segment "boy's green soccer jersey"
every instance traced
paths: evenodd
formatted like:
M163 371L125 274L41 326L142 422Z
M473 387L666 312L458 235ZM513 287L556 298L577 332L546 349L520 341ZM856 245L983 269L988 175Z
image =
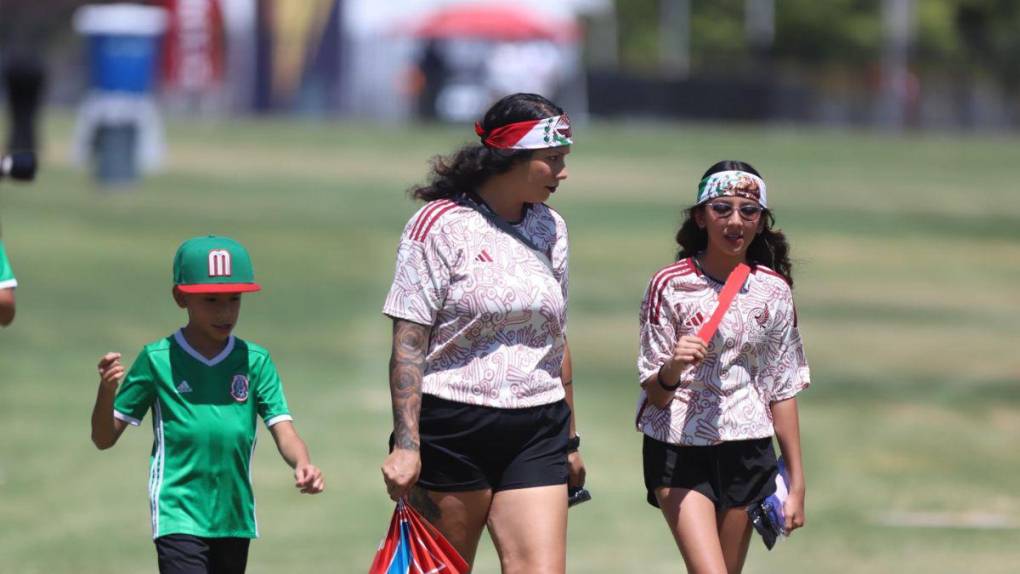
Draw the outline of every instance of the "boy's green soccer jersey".
M3 241L0 239L0 289L7 289L16 287L17 283L5 251Z
M291 419L277 372L267 350L232 336L222 353L210 361L195 351L178 331L173 335L145 346L127 374L114 403L114 417L136 426L151 408L154 435L149 478L150 511L154 538L170 534L188 534L203 537L258 537L254 499L250 477L255 444L257 415L269 426Z

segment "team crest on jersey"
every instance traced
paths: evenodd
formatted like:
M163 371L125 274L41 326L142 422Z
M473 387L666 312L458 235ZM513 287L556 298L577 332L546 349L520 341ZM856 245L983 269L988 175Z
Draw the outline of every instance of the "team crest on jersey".
M244 375L238 374L233 377L231 383L230 392L232 397L238 402L243 402L247 400L249 393L249 383L248 378Z

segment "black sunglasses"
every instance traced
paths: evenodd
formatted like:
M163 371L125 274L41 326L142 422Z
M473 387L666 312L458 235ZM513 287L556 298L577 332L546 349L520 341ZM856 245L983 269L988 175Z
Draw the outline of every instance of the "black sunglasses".
M756 221L764 210L760 205L745 204L740 206L737 210L741 218L746 221ZM721 218L727 218L733 213L734 208L731 204L722 202L713 202L708 204L709 209L717 216Z

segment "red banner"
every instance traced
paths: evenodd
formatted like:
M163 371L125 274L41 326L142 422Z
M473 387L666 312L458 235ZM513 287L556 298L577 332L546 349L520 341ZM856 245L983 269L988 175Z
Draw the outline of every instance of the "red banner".
M223 80L225 44L223 18L218 0L161 0L162 5L168 12L168 26L164 40L163 59L163 76L165 87L172 91L205 92L220 86Z

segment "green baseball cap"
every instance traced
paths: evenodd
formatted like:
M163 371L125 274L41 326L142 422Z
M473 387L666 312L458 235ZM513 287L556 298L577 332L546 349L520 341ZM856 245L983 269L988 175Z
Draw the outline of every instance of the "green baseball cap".
M173 263L173 281L176 288L185 293L230 293L259 291L262 287L254 281L253 267L247 250L238 242L228 237L210 235L192 238L182 243L176 253Z

